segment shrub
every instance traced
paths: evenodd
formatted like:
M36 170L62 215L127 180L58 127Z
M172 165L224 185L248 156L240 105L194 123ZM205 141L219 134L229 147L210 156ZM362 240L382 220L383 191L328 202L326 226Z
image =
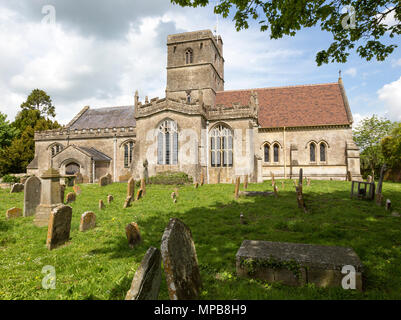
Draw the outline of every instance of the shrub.
M2 176L2 182L5 183L18 183L20 182L20 178L12 175L7 175L9 174Z
M155 176L149 178L149 184L170 185L182 185L190 183L194 182L193 181L186 173L180 172L162 172L164 173L160 173ZM140 188L140 181L137 181L136 185Z

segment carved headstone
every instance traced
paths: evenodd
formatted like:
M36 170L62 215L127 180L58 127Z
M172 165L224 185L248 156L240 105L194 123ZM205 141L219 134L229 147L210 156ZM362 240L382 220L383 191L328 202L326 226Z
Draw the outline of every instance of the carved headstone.
M82 214L80 224L79 231L83 232L91 229L95 228L96 224L96 216L94 212L84 212L86 213Z
M127 197L129 197L133 198L135 194L135 181L132 176L128 181L127 188Z
M22 216L22 210L18 208L14 208L7 210L6 214L6 218L7 220L12 219L14 219Z
M99 180L99 186L103 187L108 185L109 183L109 179L107 175L106 176L102 176Z
M126 226L126 234L129 246L131 247L129 248L133 248L141 242L141 237L138 225L134 221Z
M164 270L166 277L170 300L185 300L198 299L202 285L200 275L195 247L190 229L182 222L178 219L170 219L169 223L163 234L161 246L161 250L163 261Z
M39 206L41 198L41 181L38 177L34 176L32 176L26 180L24 187L24 208L23 213L24 217L34 216L36 212L36 208Z
M156 300L158 299L161 281L161 254L159 249L152 247L147 251L142 261L134 276L130 290L127 293L125 300Z
M48 249L51 250L60 246L67 242L70 238L70 234L72 215L72 207L68 206L61 205L53 210L50 216L48 228L47 240L46 244Z
M76 201L76 194L73 192L67 194L66 203L68 204L72 203Z
M16 184L13 184L11 188L10 193L19 193L23 191L24 191L24 184L18 183L14 183Z
M235 193L235 197L237 200L239 196L240 182L240 177L238 177L236 178Z

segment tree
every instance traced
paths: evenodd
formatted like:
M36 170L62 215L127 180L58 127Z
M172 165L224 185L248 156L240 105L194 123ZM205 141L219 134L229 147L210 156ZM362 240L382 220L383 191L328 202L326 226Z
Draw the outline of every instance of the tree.
M328 48L317 53L316 61L319 66L325 63L334 62L345 63L351 51L355 49L361 58L368 60L375 58L379 61L385 60L395 49L399 40L395 40L401 35L401 1L367 0L363 1L357 0L331 0L327 1L321 0L272 0L268 1L256 0L221 0L214 8L214 12L226 18L232 13L237 31L249 28L249 20L253 19L259 23L261 31L266 31L270 29L270 39L277 39L287 36L294 36L302 28L308 28L319 26L322 31L330 32L334 40ZM170 0L174 3L184 6L198 7L208 5L210 0ZM391 44L385 44L383 40L388 37L395 42Z
M52 104L52 101L45 91L37 89L34 89L28 97L27 100L23 103L21 105L22 110L37 110L40 112L40 116L49 117L55 117L55 108Z
M5 120L7 119L7 115L0 112L0 149L2 149L8 146L12 143L12 140L16 137L18 133L17 129L10 125L9 121Z
M382 151L384 157L387 164L389 164L392 168L397 169L401 168L401 123L397 123L397 124L394 128L389 136L384 138L381 143Z
M384 118L380 118L376 115L371 116L373 117L363 119L359 125L354 130L354 138L356 143L361 149L361 168L363 173L371 172L374 178L375 174L384 163L384 159L381 146L382 139L389 135L394 125L392 122Z

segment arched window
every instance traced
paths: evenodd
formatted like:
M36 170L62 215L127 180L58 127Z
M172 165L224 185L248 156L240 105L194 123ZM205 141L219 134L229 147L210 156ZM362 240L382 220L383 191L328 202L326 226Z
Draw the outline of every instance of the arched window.
M270 146L267 144L265 144L264 147L264 162L270 162Z
M54 156L63 150L63 146L59 144L55 144L57 145L52 146L51 151L51 155Z
M222 125L217 125L211 132L211 146L210 150L211 154L211 167L233 167L233 138L232 131L228 128Z
M310 162L316 162L316 147L315 143L312 142L310 145Z
M322 142L320 145L320 161L322 162L326 162L326 147L325 143Z
M133 153L134 143L131 141L124 145L124 166L125 168L129 168L131 163L132 163L133 159Z
M189 105L191 102L191 93L189 92L187 92L187 99L186 100Z
M275 144L273 148L274 150L274 162L277 162L275 163L279 162L279 145L277 144Z
M187 49L185 52L185 58L186 64L190 64L193 63L193 53L192 49Z
M178 132L177 125L174 121L166 120L161 123L159 127L158 138L158 165L174 165L178 164Z

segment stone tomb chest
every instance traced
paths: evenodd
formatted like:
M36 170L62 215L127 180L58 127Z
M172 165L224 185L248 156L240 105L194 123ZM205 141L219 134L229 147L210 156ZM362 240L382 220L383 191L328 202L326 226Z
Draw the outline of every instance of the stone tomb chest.
M348 273L342 274L343 267L347 266L351 266L355 268L355 279L356 289L362 290L362 265L358 256L351 248L291 243L259 241L253 241L245 240L238 251L236 257L236 265L237 275L247 277L264 280L270 282L281 282L286 285L300 286L309 283L313 283L319 287L342 287L342 280Z

